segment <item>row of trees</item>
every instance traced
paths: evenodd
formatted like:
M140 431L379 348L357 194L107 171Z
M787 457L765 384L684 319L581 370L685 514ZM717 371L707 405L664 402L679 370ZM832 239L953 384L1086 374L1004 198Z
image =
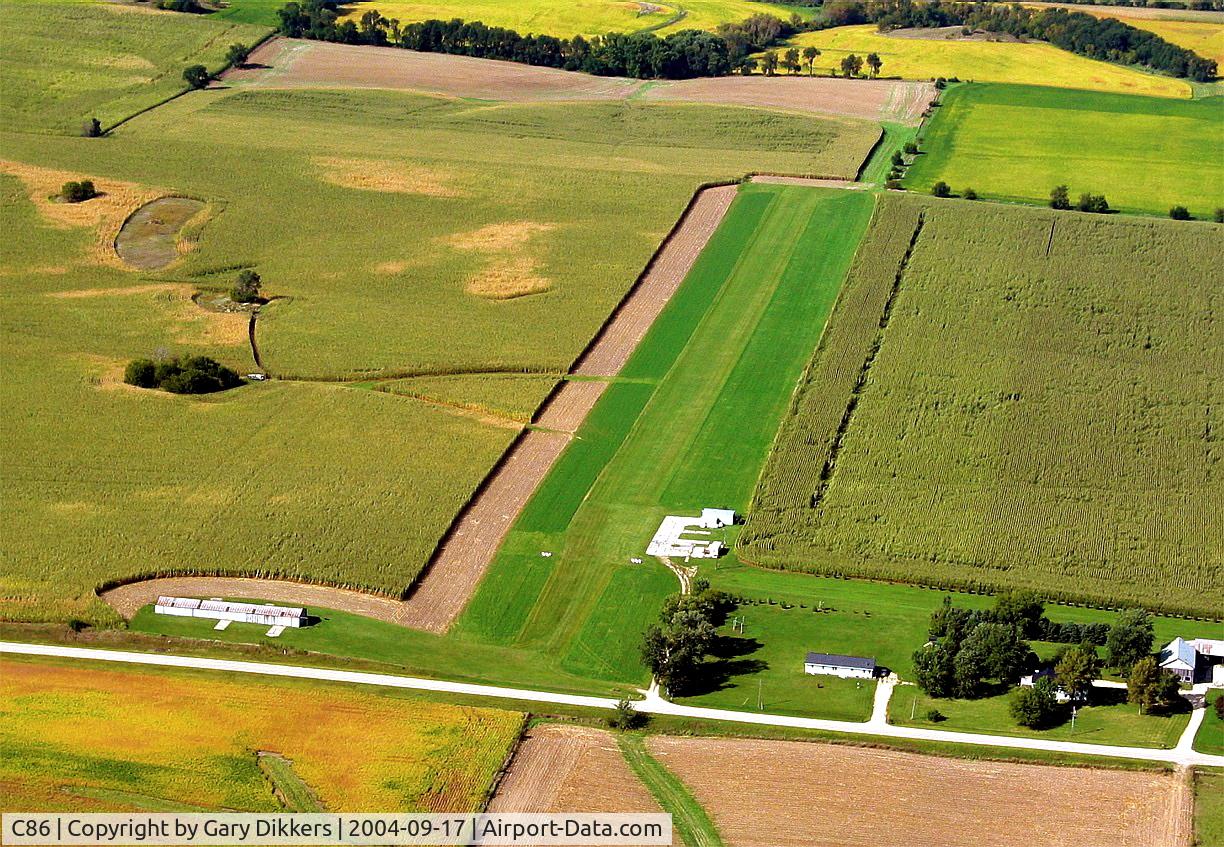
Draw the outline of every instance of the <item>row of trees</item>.
M1167 41L1154 34L1113 18L1100 18L1081 12L1058 8L1033 9L1016 4L980 2L976 3L902 0L836 0L826 4L824 26L875 23L881 31L912 27L942 27L958 25L968 29L1009 34L1018 38L1042 40L1074 53L1095 59L1125 64L1139 64L1160 72L1201 81L1215 79L1218 63Z
M770 76L774 75L781 69L793 75L798 73L806 66L809 75L813 75L815 60L821 55L821 51L812 45L802 49L790 48L781 54L775 50L767 50L759 60L759 67L762 73ZM864 58L852 53L840 59L840 69L846 78L861 76L865 63L872 78L877 78L884 63L877 53L871 52ZM740 67L741 72L750 73L756 69L752 60L748 59Z
M671 696L681 695L692 689L699 678L701 668L715 642L717 628L725 624L728 613L734 608L734 601L724 592L712 590L705 579L697 579L691 593L670 595L665 601L657 623L646 629L641 650L642 658L662 688Z
M1073 205L1070 199L1068 186L1064 185L1057 185L1050 193L1050 207L1057 210L1066 210L1075 209L1082 212L1099 213L1109 213L1111 209L1104 195L1096 195L1086 192L1081 194L1078 202Z

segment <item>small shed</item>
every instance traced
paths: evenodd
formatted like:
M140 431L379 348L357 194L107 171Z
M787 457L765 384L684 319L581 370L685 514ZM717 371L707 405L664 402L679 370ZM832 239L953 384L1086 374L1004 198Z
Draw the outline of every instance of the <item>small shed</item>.
M861 657L838 654L830 654L810 652L806 656L804 666L805 673L813 675L830 675L846 678L855 678L870 679L874 677L876 672L876 663L874 658Z

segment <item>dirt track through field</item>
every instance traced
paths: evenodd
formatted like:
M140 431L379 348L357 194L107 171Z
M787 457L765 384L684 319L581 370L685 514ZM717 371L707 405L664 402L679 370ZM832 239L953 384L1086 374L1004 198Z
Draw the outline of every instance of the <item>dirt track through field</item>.
M499 813L517 812L534 813L569 812L622 813L660 813L662 809L626 764L611 733L590 728L557 724L543 724L529 730L515 754L509 768L488 807L488 812ZM673 834L673 844L681 844L679 838Z
M1189 808L1192 799L1180 774L1117 771L952 759L889 751L800 742L704 738L651 737L648 750L686 784L713 819L727 844L743 847L910 847L930 845L949 847L1189 847L1192 841Z
M917 123L937 92L930 82L891 80L851 80L825 77L783 76L738 76L672 81L654 81L598 76L502 61L384 47L359 46L275 38L262 45L251 55L248 67L226 71L223 82L240 87L267 88L376 88L414 91L452 97L511 102L612 101L636 96L644 102L686 102L771 108L821 115Z
M607 387L607 382L582 380L567 383L544 404L537 417L538 429L528 430L518 439L456 519L406 601L343 589L278 580L219 577L177 577L136 582L99 593L102 598L127 618L161 595L244 597L342 610L434 633L444 633L467 604L514 521L554 465L571 438ZM736 194L737 185L709 187L698 192L637 283L573 369L578 375L612 377L618 373L676 290L719 225Z

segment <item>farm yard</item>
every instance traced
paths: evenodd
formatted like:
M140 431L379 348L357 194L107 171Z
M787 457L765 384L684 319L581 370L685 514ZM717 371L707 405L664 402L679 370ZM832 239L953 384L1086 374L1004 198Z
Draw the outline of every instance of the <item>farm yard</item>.
M1044 204L1055 185L1068 185L1073 201L1083 192L1105 195L1114 209L1166 216L1173 205L1185 205L1197 219L1211 219L1215 209L1224 206L1224 164L1218 156L1203 155L1224 145L1224 97L1182 100L1051 89L1047 87L975 84L958 86L946 92L932 120L923 129L920 154L905 177L904 187L927 194L937 181L947 182L958 193L973 187L980 197ZM1108 137L1109 144L1095 144L1090 140Z
M1144 72L1126 66L1090 59L1042 42L1023 42L962 37L962 27L904 30L881 33L874 24L833 28L803 33L792 38L789 44L799 48L814 47L821 51L816 68L821 74L838 73L842 58L852 53L862 56L873 51L883 60L883 76L922 80L944 77L977 82L1013 83L1189 99L1192 87L1186 81Z
M1218 234L1211 225L1103 218L997 206L886 197L813 364L771 456L739 544L740 557L755 563L836 575L863 575L940 585L1034 588L1049 596L1213 614L1224 604L1214 554L1222 531L1214 507L1212 416L1220 401L1213 368L1200 354L1220 344L1209 292L1201 287L1193 270L1202 257L1219 254Z
M323 809L351 811L473 811L482 807L498 770L516 743L524 717L519 713L268 681L232 681L212 676L153 673L5 660L0 661L0 781L5 788L6 809L80 811L273 811L293 810L292 795L277 797L287 787L316 800ZM276 754L280 761L262 762L259 753Z

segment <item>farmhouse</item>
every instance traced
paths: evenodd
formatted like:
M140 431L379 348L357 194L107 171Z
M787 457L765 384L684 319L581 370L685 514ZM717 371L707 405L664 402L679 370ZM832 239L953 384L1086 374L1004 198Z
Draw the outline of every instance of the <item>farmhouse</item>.
M224 601L219 599L205 599L160 596L155 605L155 613L165 615L214 619L218 621L217 628L222 630L231 622L253 623L270 626L269 635L278 635L287 627L299 628L307 624L307 614L304 608Z
M734 524L736 517L735 512L731 510L703 508L699 517L669 515L664 518L647 548L647 555L663 557L704 558L717 558L725 552L725 545L721 540L685 537L695 535L710 536L709 530L721 529Z
M1177 636L1159 652L1157 659L1160 667L1173 673L1183 682L1192 684L1198 680L1201 675L1221 676L1220 671L1224 669L1224 641L1208 639L1196 639L1189 641Z
M810 652L806 656L804 666L805 673L813 675L832 675L844 678L859 678L870 679L874 677L876 670L876 664L875 659L837 654L830 654Z
M1043 678L1047 678L1054 682L1055 670L1049 666L1045 666L1028 675L1022 676L1019 683L1021 687L1031 687ZM1065 703L1070 702L1071 697L1065 690L1060 687L1056 687L1055 692L1055 698L1057 703Z

